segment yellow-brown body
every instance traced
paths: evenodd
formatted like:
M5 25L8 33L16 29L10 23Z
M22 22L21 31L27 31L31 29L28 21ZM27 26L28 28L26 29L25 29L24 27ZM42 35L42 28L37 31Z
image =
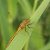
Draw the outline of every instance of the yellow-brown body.
M29 23L29 19L25 19L19 26L18 30L17 30L11 38L7 46L5 47L9 46L9 45L12 41L16 35L18 31L19 31L26 27Z

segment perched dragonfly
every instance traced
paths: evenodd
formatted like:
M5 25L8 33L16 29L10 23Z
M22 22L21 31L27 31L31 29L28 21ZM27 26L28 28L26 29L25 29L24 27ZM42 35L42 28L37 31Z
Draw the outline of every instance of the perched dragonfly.
M9 46L9 45L12 41L16 35L18 31L22 30L24 28L29 24L30 20L29 19L25 19L19 26L19 27L12 37L11 38L7 46L5 47Z

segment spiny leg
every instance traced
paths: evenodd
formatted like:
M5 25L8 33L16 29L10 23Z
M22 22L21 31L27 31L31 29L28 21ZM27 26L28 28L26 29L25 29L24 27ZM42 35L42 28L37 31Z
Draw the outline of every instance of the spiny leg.
M28 33L26 26L25 27L25 31Z
M27 25L27 26L29 29L34 27L30 26L32 25Z
M26 31L29 36L29 30L27 30L27 25L25 28L25 33Z
M30 23L27 25L32 25L34 22Z
M35 22L31 22L33 23L29 23L28 26L27 24L28 28L33 28L31 25Z
M33 28L29 25L27 25L28 28Z

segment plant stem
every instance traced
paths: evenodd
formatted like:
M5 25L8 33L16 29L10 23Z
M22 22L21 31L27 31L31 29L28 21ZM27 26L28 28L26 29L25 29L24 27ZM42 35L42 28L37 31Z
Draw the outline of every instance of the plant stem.
M34 2L33 11L34 13L37 7L38 1L38 0L35 0Z
M43 0L43 1L39 7L35 12L35 14L33 11L30 19L30 21L36 23L40 18L43 13L50 2L50 0Z

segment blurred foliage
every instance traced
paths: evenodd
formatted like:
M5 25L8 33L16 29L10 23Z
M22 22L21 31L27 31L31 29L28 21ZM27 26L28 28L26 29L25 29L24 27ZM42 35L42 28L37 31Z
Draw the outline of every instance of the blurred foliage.
M34 7L34 2L35 0L27 0L27 1L26 0L23 0L23 2L21 1L20 0L16 1L16 0L7 0L7 1L6 0L0 0L0 6L1 8L0 9L2 9L2 10L0 10L0 11L3 11L2 13L5 15L2 15L1 12L0 12L0 17L3 17L3 18L0 18L0 26L2 26L2 27L0 27L0 50L4 50L4 46L6 46L7 45L10 38L14 33L18 29L19 25L24 19L27 19L30 15L33 8ZM44 12L41 17L40 19L34 28L30 39L30 38L28 43L29 43L29 45L28 48L29 50L38 50L40 48L44 47L45 45L48 44L48 42L50 42L50 4L47 6L46 10ZM43 0L38 0L37 5L35 11L39 6L42 3ZM27 4L25 5L25 2L24 1L26 1L26 3L28 3L28 5ZM3 3L3 5L1 3ZM5 11L5 9L7 10ZM27 9L27 11L25 11ZM5 14L7 14L6 16ZM6 4L5 1L6 1ZM25 50L25 49L22 49ZM27 7L25 8L25 7ZM29 10L31 10L29 11ZM3 18L5 18L3 19ZM8 24L6 25L6 24ZM6 26L4 27L4 26ZM9 28L7 29L7 28ZM6 34L6 33L8 33ZM5 41L3 42L3 41ZM25 6L24 5L25 5ZM26 6L27 5L27 6ZM4 9L3 9L4 8ZM28 9L27 8L28 8ZM4 11L3 11L4 10ZM4 30L4 31L3 30ZM3 32L2 31L3 31ZM5 33L5 34L4 33ZM23 47L24 48L24 47Z
M44 39L45 42L43 43L47 44L50 40L50 30L49 32L50 28L50 19L49 21L50 17L50 5L48 5L48 6L44 12L40 20L41 22L42 31L42 35Z

